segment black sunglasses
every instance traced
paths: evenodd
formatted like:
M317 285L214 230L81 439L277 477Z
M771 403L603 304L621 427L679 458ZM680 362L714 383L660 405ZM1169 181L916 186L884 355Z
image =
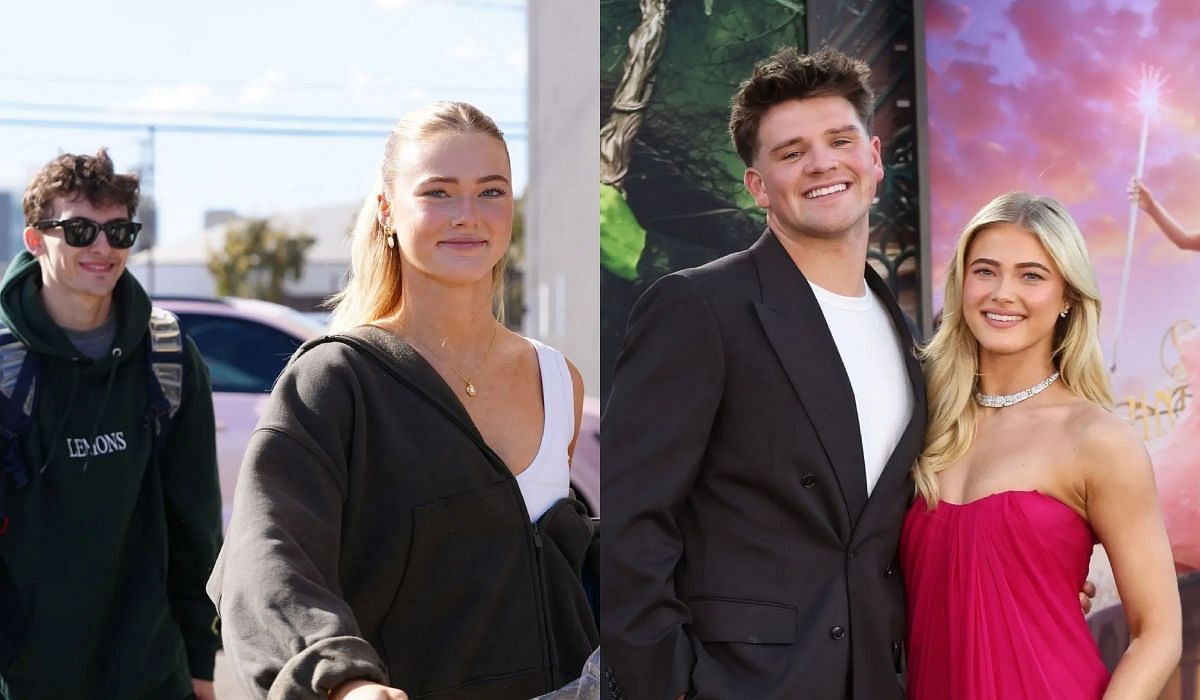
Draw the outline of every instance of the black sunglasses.
M117 249L132 248L142 227L141 223L124 220L111 221L102 224L87 218L77 217L65 220L44 220L36 222L33 227L39 230L43 230L61 227L64 233L64 241L71 247L88 247L95 241L100 231L104 232L110 246Z

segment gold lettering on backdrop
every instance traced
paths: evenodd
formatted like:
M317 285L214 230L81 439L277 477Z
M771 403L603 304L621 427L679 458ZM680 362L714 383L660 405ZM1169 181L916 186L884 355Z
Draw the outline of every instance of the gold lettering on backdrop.
M1194 324L1185 319L1177 321L1170 326L1160 342L1160 362L1164 370L1176 383L1183 384L1187 382L1187 372L1181 360L1181 337L1195 329Z
M1162 437L1174 427L1177 420L1193 398L1188 383L1187 371L1181 360L1181 337L1197 327L1191 322L1185 319L1174 322L1167 330L1160 341L1159 360L1165 373L1173 383L1172 387L1153 390L1137 395L1129 395L1124 403L1127 411L1126 418L1135 429L1139 428L1144 441Z
M1193 398L1186 383L1171 388L1159 389L1139 395L1129 395L1125 402L1127 413L1126 418L1136 429L1140 429L1143 440L1147 441L1164 436L1173 428L1177 420Z

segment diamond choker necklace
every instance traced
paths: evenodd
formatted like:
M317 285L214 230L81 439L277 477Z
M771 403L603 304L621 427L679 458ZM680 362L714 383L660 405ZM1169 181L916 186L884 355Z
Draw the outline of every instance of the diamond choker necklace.
M1041 382L1020 392L1004 395L986 395L976 391L974 397L978 404L985 407L1000 408L1014 405L1034 396L1046 389L1059 378L1059 371L1055 372Z

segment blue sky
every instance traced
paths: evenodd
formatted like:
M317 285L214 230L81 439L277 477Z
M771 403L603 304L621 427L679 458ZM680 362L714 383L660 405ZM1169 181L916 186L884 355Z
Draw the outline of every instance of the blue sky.
M389 124L411 108L439 98L471 101L493 117L509 136L516 190L523 191L527 177L527 36L525 0L345 0L340 2L217 0L202 3L122 2L118 13L107 2L49 1L5 3L0 67L0 189L22 191L37 168L61 151L90 153L107 145L119 170L139 169L149 158L147 130L110 127L53 128L12 124L13 120L176 125L156 132L153 189L159 208L159 241L199 233L206 209L231 209L245 215L262 215L314 206L360 201L371 183ZM365 136L309 137L179 131L214 124L252 129L273 128L379 132ZM239 118L234 115L305 115L305 121L279 122L261 117Z

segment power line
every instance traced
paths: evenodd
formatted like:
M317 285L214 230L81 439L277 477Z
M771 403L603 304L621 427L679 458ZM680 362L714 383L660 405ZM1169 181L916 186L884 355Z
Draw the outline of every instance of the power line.
M441 0L441 4L447 4L457 7L514 11L524 12L527 8L527 2L524 0L518 0L514 2L505 2L498 0ZM406 4L409 0L400 0L401 4Z
M0 110L47 112L62 112L78 114L99 114L108 115L123 114L142 115L154 118L173 117L187 117L214 120L231 120L251 122L285 122L358 125L385 129L389 131L396 122L396 118L302 114L233 112L194 110L164 110L130 107L107 107L96 105L46 104L0 101ZM526 129L527 122L496 122L502 131Z
M200 84L217 87L245 88L255 84L257 79L234 80L182 77L178 75L152 77L82 77L78 75L36 75L0 72L0 81L15 81L23 85L47 83L54 84L77 84L122 85L141 87L157 84ZM279 81L270 81L270 86L287 89L345 91L348 87L347 81ZM526 88L522 86L484 86L457 85L453 86L437 86L439 91L451 90L464 93L481 94L517 94L525 92ZM372 80L370 84L387 90L428 89L428 85L411 85L398 84L390 80Z
M524 12L527 8L527 2L520 0L517 2L503 2L495 0L448 0L454 5L458 7L463 7L483 9L491 9Z
M141 122L99 121L42 119L25 119L0 116L0 126L57 129L128 131L146 131L152 128L159 133L220 134L296 137L333 138L368 138L373 139L386 138L390 133L390 129L338 129L263 127L216 124L153 123ZM511 141L525 141L528 135L524 132L505 132L505 139Z
M523 1L510 3L499 2L484 0L454 0L454 4L465 7L476 7L484 9L497 9L518 10L523 11L527 8L527 3Z

